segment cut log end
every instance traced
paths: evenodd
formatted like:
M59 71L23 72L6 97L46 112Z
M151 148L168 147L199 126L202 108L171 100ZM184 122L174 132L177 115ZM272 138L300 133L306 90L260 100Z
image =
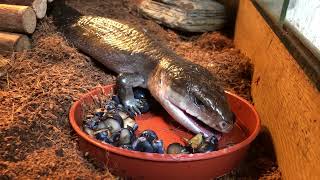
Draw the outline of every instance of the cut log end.
M14 32L23 33L33 33L36 27L36 16L34 11L31 7L27 6L15 5L0 4L0 31Z
M0 32L0 52L11 52L15 51L17 52L29 49L31 48L31 43L29 39L26 35L18 34L14 33Z
M47 0L0 0L0 4L17 5L24 6L28 6L32 7L38 19L43 19L41 18L45 17L47 9Z
M35 12L38 19L41 19L45 17L47 9L47 0L34 0L32 4L32 6Z
M31 43L28 37L24 35L21 35L19 39L17 41L14 48L17 52L29 49L31 48Z
M30 34L34 32L36 27L36 17L35 13L32 8L27 8L24 12L22 16L22 21L23 27L26 33L30 33Z

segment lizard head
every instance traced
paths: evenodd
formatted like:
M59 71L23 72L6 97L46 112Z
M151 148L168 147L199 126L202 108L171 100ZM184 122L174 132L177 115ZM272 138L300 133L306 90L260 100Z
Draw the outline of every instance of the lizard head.
M173 118L186 128L195 133L201 132L208 136L212 135L212 128L220 132L226 133L232 130L235 120L235 115L231 110L224 91L217 83L214 76L208 70L201 66L183 61L185 62L174 62L162 64L160 63L158 72L155 74L158 84L157 89L153 88L156 93L151 92Z

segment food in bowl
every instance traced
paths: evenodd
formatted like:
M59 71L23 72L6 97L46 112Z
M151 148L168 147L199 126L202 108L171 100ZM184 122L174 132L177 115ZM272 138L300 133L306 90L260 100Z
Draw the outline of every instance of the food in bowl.
M155 131L151 129L147 129L139 133L137 131L139 127L135 120L135 114L131 113L131 111L127 111L121 103L117 95L113 95L105 104L104 107L97 108L91 113L86 116L83 122L83 130L89 135L104 143L106 143L117 147L135 151L150 153L169 154L181 154L204 153L214 151L218 149L218 137L215 136L205 137L203 133L199 133L189 139L185 139L185 144L177 143L179 142L171 143L165 150L163 140L159 139ZM150 110L151 98L146 91L138 88L134 90L134 96L141 104L139 111L144 114Z

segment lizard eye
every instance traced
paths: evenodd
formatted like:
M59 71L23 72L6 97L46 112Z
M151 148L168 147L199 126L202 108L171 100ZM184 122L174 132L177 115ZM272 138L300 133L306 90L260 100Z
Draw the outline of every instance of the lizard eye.
M195 101L194 99L196 105L200 106L204 106L204 104L199 98L195 97Z
M226 128L227 124L227 123L223 121L219 123L219 124L222 129Z

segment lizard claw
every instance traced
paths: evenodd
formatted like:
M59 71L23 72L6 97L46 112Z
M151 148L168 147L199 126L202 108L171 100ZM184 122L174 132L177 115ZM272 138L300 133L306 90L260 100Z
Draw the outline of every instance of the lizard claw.
M125 108L129 113L131 112L135 114L136 115L141 115L141 111L140 111L139 107L142 107L142 102L140 100L134 99L129 99L131 100L127 100L123 103Z
M135 112L139 115L141 115L141 112L137 106L134 106L132 107Z

